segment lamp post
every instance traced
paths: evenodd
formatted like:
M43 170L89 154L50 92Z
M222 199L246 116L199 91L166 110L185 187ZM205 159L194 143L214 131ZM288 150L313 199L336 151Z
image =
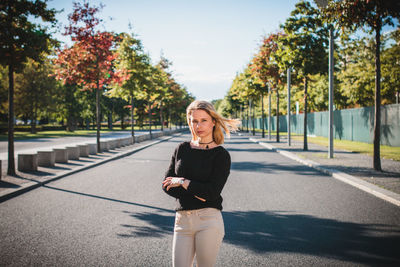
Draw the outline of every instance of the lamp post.
M334 94L333 96L334 82L334 73L333 75L334 67L334 59L333 55L334 51L334 38L333 25L330 25L329 30L329 123L328 121L329 127L328 136L329 140L328 153L328 158L333 158L334 154L333 137L333 104L334 98L333 100ZM328 0L315 0L320 9L324 8L328 6Z

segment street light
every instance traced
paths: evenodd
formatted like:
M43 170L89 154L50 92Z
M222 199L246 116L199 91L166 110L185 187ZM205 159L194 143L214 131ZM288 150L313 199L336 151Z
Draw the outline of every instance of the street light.
M334 78L333 74L334 68L334 59L333 55L334 49L334 37L333 28L332 24L330 28L329 26L329 130L328 135L329 141L328 154L328 158L333 158L334 149L333 146L333 100L334 94L333 96ZM315 0L320 9L327 7L328 3L328 0Z

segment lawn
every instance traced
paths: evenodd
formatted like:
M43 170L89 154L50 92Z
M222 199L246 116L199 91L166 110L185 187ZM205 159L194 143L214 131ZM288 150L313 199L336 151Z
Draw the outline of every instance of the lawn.
M77 130L73 132L64 131L60 130L61 131L41 131L35 134L33 134L29 132L14 132L14 139L17 140L29 139L42 138L50 138L70 136L79 136L96 135L96 130ZM103 133L106 133L116 131L121 131L121 127L114 127L113 130L105 129L103 129L99 132ZM9 139L8 138L7 134L1 134L0 137L0 141L6 141ZM144 127L143 129L138 128L140 127L135 127L134 131L141 130L148 130L148 127ZM125 128L124 131L129 132L130 132L131 128ZM155 129L153 125L152 130L154 130ZM158 126L157 129L160 129L160 126ZM175 126L173 126L174 130Z
M334 149L340 149L348 151L366 154L373 156L373 144L344 140L334 139ZM380 149L381 158L390 159L400 161L400 147L394 147L382 145L381 144ZM324 137L314 137L308 136L308 142L317 144L322 145L327 147L329 144L329 139ZM298 134L292 134L292 138L295 140L303 140L303 136ZM285 136L288 134L285 132L280 132L280 135ZM273 136L274 140L276 132L272 131ZM268 136L268 131L265 129L265 135ZM262 131L256 128L256 132L260 132ZM251 132L250 128L249 130L250 134Z

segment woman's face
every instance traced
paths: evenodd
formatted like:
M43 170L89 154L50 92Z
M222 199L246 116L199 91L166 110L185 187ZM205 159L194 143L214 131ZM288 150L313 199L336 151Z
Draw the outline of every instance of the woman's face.
M211 135L212 138L213 127L215 124L212 119L212 118L206 111L199 109L200 110L196 110L192 111L192 114L190 118L193 129L198 137L202 138L206 137L210 135Z

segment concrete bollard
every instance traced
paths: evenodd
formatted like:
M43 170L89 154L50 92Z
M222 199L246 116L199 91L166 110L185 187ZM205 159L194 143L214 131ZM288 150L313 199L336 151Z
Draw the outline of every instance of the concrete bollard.
M53 151L38 151L37 153L38 157L37 155L38 166L47 167L53 167L55 164L55 152Z
M124 146L123 143L123 139L122 138L118 138L117 140L116 138L116 143L118 148Z
M68 150L65 148L57 148L52 150L55 152L55 162L58 163L67 163L68 161Z
M0 180L2 176L2 162L0 159Z
M109 149L109 141L100 141L100 146L101 152L108 151Z
M78 149L79 147L80 152L79 156L82 157L89 157L89 146L87 145L78 145Z
M125 138L125 141L126 145L132 145L133 143L133 138L132 137L129 137Z
M37 154L18 154L18 170L21 171L37 171L38 163L37 158Z
M97 153L97 143L91 143L87 144L89 148L89 154L92 155L96 155Z
M108 142L109 144L109 148L108 146L109 150L115 149L113 148L116 148L116 144L115 140L109 140Z
M71 160L79 160L80 151L79 147L75 146L73 147L66 147L66 148L68 151L68 159Z

